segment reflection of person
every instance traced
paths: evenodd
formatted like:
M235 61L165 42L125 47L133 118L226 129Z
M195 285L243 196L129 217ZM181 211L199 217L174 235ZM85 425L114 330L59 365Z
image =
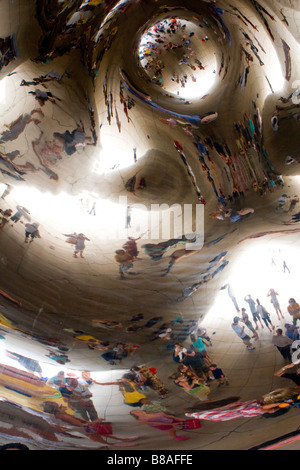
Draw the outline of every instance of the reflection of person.
M47 384L57 389L61 388L59 387L64 387L66 379L65 376L65 372L63 371L59 371L57 374L49 379L48 378Z
M300 327L296 327L298 326L291 324L287 323L284 325L286 329L285 333L286 335L287 336L294 341L297 340L299 340L299 331L298 331Z
M295 326L297 322L300 318L300 307L299 305L294 298L290 298L289 300L289 304L287 308L287 309L289 313L293 318L293 323Z
M7 225L9 221L9 216L10 218L12 214L12 210L10 209L6 209L4 212L1 208L0 210L0 214L4 216L1 217L0 215L0 229L2 229Z
M288 359L290 361L292 360L291 355L291 351L290 351L293 340L291 339L287 336L282 334L284 332L280 328L276 330L276 335L274 335L272 339L272 343L276 346L278 350L284 359Z
M242 316L241 320L253 334L253 338L258 339L258 335L251 322L245 308L242 308Z
M174 345L173 360L178 363L182 363L186 357L187 349L183 347L180 343L175 343Z
M214 377L219 383L219 385L223 385L225 382L227 386L228 384L229 386L229 382L227 378L223 372L221 368L220 368L215 364L211 364L210 368Z
M83 258L83 252L85 248L85 240L90 241L90 239L86 237L83 233L78 233L80 234L73 233L75 234L66 234L65 236L69 237L69 238L74 240L75 242L74 254L72 255L76 258L77 258L77 254L80 253L80 257Z
M38 361L30 358L26 356L23 356L19 354L12 351L6 351L7 356L19 362L19 364L28 370L33 372L37 372L40 376L42 373L42 369Z
M92 139L86 136L83 126L80 124L78 124L76 129L74 129L70 134L70 130L66 130L63 134L56 132L52 135L55 139L64 144L64 149L67 154L71 155L76 152L76 151L79 146L85 146L86 141L90 141Z
M172 439L180 441L188 439L188 437L180 436L176 435L177 428L181 428L184 420L167 414L163 412L157 413L148 413L142 410L133 410L130 414L136 418L139 423L148 425L149 426L163 431L167 431L169 435Z
M273 374L277 377L280 377L292 380L297 386L300 386L300 368L297 369L296 372L286 372L286 370L291 368L295 367L295 364L293 363L286 365Z
M40 106L44 106L45 102L49 100L50 102L55 103L55 98L60 101L61 101L59 98L54 96L51 92L47 92L39 89L34 90L36 91L30 91L27 93L34 95Z
M198 410L192 410L186 414L186 416L204 420L219 421L227 421L244 417L246 418L259 416L270 417L276 417L287 412L291 406L299 406L299 387L288 387L277 389L262 396L261 400L252 400L243 402L237 397L227 404L225 399L220 407L214 408L215 402L209 402L197 405Z
M44 116L40 109L33 109L30 114L27 113L20 116L13 122L5 127L9 128L4 131L0 137L0 142L3 143L10 141L16 140L23 132L25 128L29 123L34 122L37 126L40 122L40 120L33 118L33 114L37 113Z
M31 220L30 219L29 215L30 213L25 207L17 205L17 210L13 216L12 216L10 220L15 223L17 223L24 215L27 219Z
M138 254L139 252L137 247L137 243L136 243L141 237L135 239L134 237L128 237L128 240L123 244L122 248L131 256L133 260L138 259Z
M204 342L200 336L196 336L195 334L191 334L190 337L192 342L192 346L193 350L197 351L202 355L205 362L205 364L206 362L209 366L212 362L207 352L207 350L206 346Z
M237 312L240 310L232 287L230 284L227 284L220 289L222 290L226 288L227 288L228 295L231 299L234 305Z
M271 297L271 302L277 314L279 321L280 319L280 314L283 319L284 317L282 313L278 300L277 296L280 295L272 288L271 288L268 293L268 294L266 295Z
M149 386L159 394L161 398L165 398L168 393L168 390L156 373L156 369L150 368L145 365L139 367L135 366L131 369L133 370L135 374L139 375L140 374L142 384L145 386Z
M245 326L243 326L239 325L239 319L238 317L234 317L232 325L232 328L237 335L243 342L246 346L248 350L252 350L256 349L252 346L250 339L250 337L244 332Z
M131 226L131 207L129 206L127 206L126 219L125 229L126 228L130 228Z
M133 259L131 255L124 250L122 249L118 249L115 253L115 260L119 265L119 269L120 279L125 279L125 274L127 274L129 269L133 268Z
M25 243L32 242L33 242L34 238L41 238L41 236L38 229L39 225L38 223L27 223L25 226Z
M122 393L124 398L124 402L128 405L135 407L141 406L146 398L147 397L138 390L134 381L135 379L135 375L131 373L128 373L123 375L121 379L116 382L105 382L107 383L98 382L94 380L93 383L100 385L118 385Z
M247 295L244 299L248 304L253 317L253 321L254 321L256 325L256 329L258 329L258 320L260 323L262 328L264 328L259 314L257 311L255 304L255 302L252 298L251 295Z
M77 379L71 378L67 378L66 383L67 387L70 392L68 399L70 406L77 410L86 421L94 421L98 419L98 415L93 403L91 399L92 395L87 386L80 384Z
M257 305L257 310L268 329L271 331L275 329L275 327L272 323L270 316L270 315L267 311L264 306L261 305L259 299L256 299ZM271 327L269 326L270 324L271 326Z
M183 389L187 393L191 396L201 401L206 401L208 396L210 392L210 388L200 381L196 376L192 377L188 377L180 371L179 371L170 378L174 379L174 384Z
M265 414L275 414L280 409L277 403L269 404L265 404L258 400L248 400L250 401L242 402L238 401L237 403L218 408L208 410L192 412L193 413L186 413L186 416L191 417L202 420L217 421L227 421L240 418L247 418L261 416Z
M103 418L99 418L93 421L87 421L81 418L69 414L65 412L65 408L55 402L44 401L44 412L53 415L56 419L64 422L68 424L68 425L82 427L89 438L94 441L110 445L110 446L117 445L119 446L123 444L117 444L108 443L106 439L114 439L120 441L130 441L138 439L138 437L134 436L127 438L121 438L113 436L113 431L111 423L105 422Z

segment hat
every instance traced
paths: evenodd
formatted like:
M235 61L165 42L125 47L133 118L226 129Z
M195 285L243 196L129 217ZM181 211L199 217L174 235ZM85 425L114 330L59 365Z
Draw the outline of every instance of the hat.
M239 317L234 317L233 322L236 323L239 321Z

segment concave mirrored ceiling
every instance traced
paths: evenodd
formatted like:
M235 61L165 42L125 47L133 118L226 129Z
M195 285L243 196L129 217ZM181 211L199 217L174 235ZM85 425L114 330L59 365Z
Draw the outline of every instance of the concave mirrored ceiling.
M284 450L299 446L298 349L300 195L299 190L300 2L296 0L195 1L191 0L39 0L3 0L0 4L0 112L1 118L0 141L0 444L38 450L178 450L244 450L269 447Z

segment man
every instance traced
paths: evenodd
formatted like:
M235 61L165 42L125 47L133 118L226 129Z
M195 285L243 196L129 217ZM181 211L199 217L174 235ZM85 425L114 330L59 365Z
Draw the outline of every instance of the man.
M281 334L284 332L280 328L276 330L276 335L274 335L272 339L272 343L276 346L279 352L280 352L284 359L288 359L289 361L293 360L291 358L291 354L290 349L293 342L288 336Z
M231 299L234 305L237 312L241 311L240 310L236 299L235 294L231 285L230 284L226 284L220 289L222 290L227 288L227 291L228 295Z
M66 381L70 394L68 397L68 401L71 407L81 414L82 418L88 421L94 421L98 418L98 414L91 399L92 395L87 386L79 383L77 379L73 378L67 378Z
M239 319L238 317L234 317L232 325L232 328L240 339L241 339L247 348L249 350L253 350L256 348L254 347L253 347L251 343L250 338L245 332L245 330L244 332L245 326L243 326L239 325Z
M245 308L242 308L242 316L241 320L253 334L253 339L254 337L256 341L258 339L258 335L251 322Z
M253 317L253 319L256 325L256 329L258 329L258 321L260 321L261 327L264 328L263 324L262 323L261 318L256 308L255 302L252 298L251 295L247 295L244 299L248 304Z

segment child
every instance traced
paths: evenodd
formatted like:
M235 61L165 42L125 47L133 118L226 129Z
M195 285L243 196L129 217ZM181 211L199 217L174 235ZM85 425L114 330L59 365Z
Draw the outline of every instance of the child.
M211 370L213 375L215 379L219 381L219 386L224 384L229 385L229 381L228 380L224 374L222 370L223 369L218 368L216 364L211 364L210 366L210 370Z

